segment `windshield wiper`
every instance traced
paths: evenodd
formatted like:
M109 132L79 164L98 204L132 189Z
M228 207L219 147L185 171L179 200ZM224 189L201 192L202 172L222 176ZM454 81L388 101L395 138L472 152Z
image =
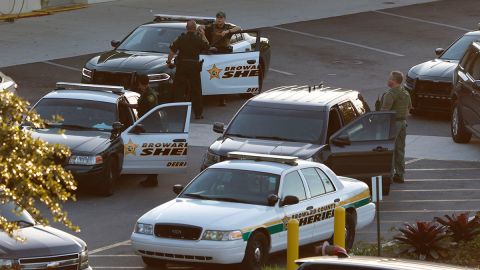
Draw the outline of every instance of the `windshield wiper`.
M97 128L83 126L79 125L71 124L52 124L46 123L46 126L50 127L63 128L70 129L87 130L97 130Z
M183 195L188 197L202 199L211 200L212 198L207 196L195 193L185 193L187 194L183 194Z
M234 198L226 197L213 197L215 198L211 198L214 200L230 202L243 203L248 203L247 201Z
M16 221L12 221L16 223L22 227L31 227L35 225L34 223L28 221L22 220L14 220ZM25 225L23 226L21 226L21 224Z
M248 136L240 134L235 134L229 133L224 135L229 136L233 136L243 138L251 138Z
M273 140L288 141L297 141L295 140L289 139L276 136L256 136L253 138L258 139L269 139Z

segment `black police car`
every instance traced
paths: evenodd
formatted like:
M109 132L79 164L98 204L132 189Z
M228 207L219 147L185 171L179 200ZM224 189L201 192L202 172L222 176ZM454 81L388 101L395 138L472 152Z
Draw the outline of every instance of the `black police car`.
M460 59L469 45L476 40L480 40L480 31L473 31L467 33L459 38L446 49L441 48L437 48L435 52L438 58L419 64L411 68L408 73L406 79L405 88L410 92L413 107L412 114L421 114L428 111L437 112L451 112L453 101L452 97L453 93L453 73Z
M223 134L209 148L204 158L202 169L216 163L227 159L228 152L236 151L287 156L293 156L326 164L338 175L347 176L362 180L369 183L372 176L383 176L383 194L389 194L394 143L395 114L391 112L369 112L369 108L361 95L357 91L324 87L296 86L287 86L273 89L250 99L244 105L237 113L226 128L223 123L215 123L213 128L215 132Z
M124 103L137 104L138 93L127 91L122 87L68 83L57 83L57 88L40 99L33 108L45 121L46 125L45 129L33 129L27 126L26 131L31 132L32 136L49 142L65 145L71 150L72 155L64 165L66 169L70 170L81 185L92 186L103 195L109 195L113 193L114 183L120 174L152 174L184 172L187 166L187 157L188 135L191 110L191 104L187 102L177 103L170 103L157 106L138 119L135 110L123 105Z
M459 64L455 71L454 78L454 106L452 111L451 124L451 135L454 141L458 143L469 143L473 134L480 138L480 42L474 42L469 47L461 59Z
M175 69L170 69L166 63L170 45L180 34L185 32L186 21L195 20L199 24L208 24L213 22L215 18L160 14L155 16L154 21L139 26L121 41L111 41L113 50L106 52L94 57L88 61L82 71L82 82L99 84L120 85L130 89L135 84L136 74L146 74L150 77L151 86L160 92L162 100L169 100L171 96L171 90ZM214 53L205 52L199 56L203 63L203 68L201 72L201 79L203 95L255 93L259 91L269 66L270 58L270 51L269 40L260 36L257 30L234 33L231 37L230 52ZM163 78L165 73L173 78L165 83L159 83L159 79Z

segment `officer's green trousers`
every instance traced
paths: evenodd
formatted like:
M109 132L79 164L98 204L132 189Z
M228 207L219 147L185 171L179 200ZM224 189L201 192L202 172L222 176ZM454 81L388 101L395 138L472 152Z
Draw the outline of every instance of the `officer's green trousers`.
M396 136L394 153L393 162L393 173L398 175L402 177L405 173L405 155L406 133L406 129L407 125L406 120L397 120L396 123Z

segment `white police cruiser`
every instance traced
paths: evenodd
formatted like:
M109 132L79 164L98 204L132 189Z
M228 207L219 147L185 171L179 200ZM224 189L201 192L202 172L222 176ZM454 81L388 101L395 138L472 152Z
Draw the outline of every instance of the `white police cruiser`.
M228 157L246 160L229 160L212 165L192 180L186 187L175 185L174 190L178 197L151 210L142 216L136 223L131 239L135 252L141 256L146 264L159 266L168 262L179 262L229 264L243 263L242 269L259 269L265 263L269 253L286 249L287 243L286 225L289 219L298 219L300 226L300 244L303 245L331 238L333 234L333 213L336 206L346 207L347 247L352 247L356 230L364 227L373 221L375 214L375 205L371 202L369 188L365 183L349 178L337 176L325 165L290 157L231 152Z

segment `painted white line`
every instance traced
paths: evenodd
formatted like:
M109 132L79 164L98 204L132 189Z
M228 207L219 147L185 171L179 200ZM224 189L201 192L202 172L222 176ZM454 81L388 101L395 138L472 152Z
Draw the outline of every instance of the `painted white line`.
M405 162L405 165L414 163L415 162L423 160L423 158L418 158L410 160L409 160Z
M59 67L70 70L81 72L83 70L76 68L60 64L55 63L50 61L44 61L43 63L51 65L58 67Z
M139 255L133 254L118 254L102 255L95 254L93 255L89 254L89 257L95 258L99 257L97 258L110 257L140 257Z
M385 50L372 47L360 44L342 40L332 38L323 36L320 36L312 34L294 30L289 29L280 27L271 27L278 30L280 30L285 31L302 35L319 39L322 39L332 41L349 45L366 49L390 55L402 57L403 55L398 53Z
M447 212L445 213L458 212L475 212L479 210L477 209L469 209L465 210L457 209L451 210L453 209L431 210L423 209L425 210L388 210L382 211L381 209L380 213L440 213Z
M105 251L111 249L121 246L130 245L130 240L125 240L127 241L124 241L116 243L103 247L89 251L89 255Z
M454 29L464 31L468 31L466 32L472 31L471 29L450 25L427 20L417 18L405 16L387 12L376 10L372 12L374 12L386 15L397 17L401 18L415 21L420 22L426 23L434 25L441 26Z
M480 168L420 168L418 169L406 169L406 171L449 171L466 170L480 170Z
M402 200L386 201L382 201L382 204L387 203L417 203L436 202L479 202L480 200L480 199L447 199L433 200L426 199L428 200Z
M480 191L480 189L470 189L464 188L466 189L428 189L410 190L396 189L392 189L391 192L443 192L462 191Z
M288 72L275 69L271 68L268 69L271 71L276 72L281 74L290 76L294 76L295 74Z
M469 179L409 179L404 181L409 182L435 182L442 181L457 182L466 181L480 181L480 178L473 178Z

